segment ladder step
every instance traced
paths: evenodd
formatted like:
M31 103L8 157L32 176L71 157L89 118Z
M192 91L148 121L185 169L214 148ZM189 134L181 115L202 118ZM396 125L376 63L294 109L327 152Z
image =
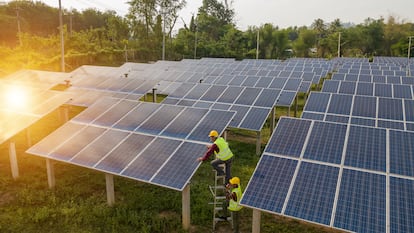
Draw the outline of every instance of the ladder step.
M231 217L227 217L226 219L216 217L215 216L214 221L218 222L225 221L231 221L232 220Z
M218 200L222 200L226 199L226 196L216 196L215 199Z

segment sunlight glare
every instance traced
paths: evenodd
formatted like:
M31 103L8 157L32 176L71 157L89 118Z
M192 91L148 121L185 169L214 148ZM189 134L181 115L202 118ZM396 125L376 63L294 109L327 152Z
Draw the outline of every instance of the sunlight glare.
M5 99L8 107L13 108L21 108L25 107L27 101L27 97L25 92L24 89L22 89L17 87L13 87L9 89L8 89L5 94Z

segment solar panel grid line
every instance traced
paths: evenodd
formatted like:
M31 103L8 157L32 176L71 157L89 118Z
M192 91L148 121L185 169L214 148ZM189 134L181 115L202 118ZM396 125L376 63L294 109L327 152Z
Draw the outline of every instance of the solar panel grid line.
M335 197L334 198L334 202L332 208L333 209L331 219L330 226L333 227L334 225L334 223L336 211L338 200L341 184L342 176L345 163L345 159L348 143L349 137L350 127L348 124L346 131L344 141L344 145L342 153L340 167L339 171L337 184L336 189Z
M175 149L171 154L168 159L165 160L162 164L157 170L154 174L149 180L151 182L159 173L163 168L169 161L173 156L171 155L174 155L180 148L184 143L186 141L182 141Z
M311 133L314 123L314 121L311 121L308 132L304 141L302 149L299 156L295 171L293 175L292 180L285 199L281 212L281 214L284 214L286 210L290 197L291 194L294 187L295 182L298 175L299 171L302 161L307 145L308 144Z
M122 174L125 170L129 168L133 162L139 158L139 157L152 143L153 142L158 138L156 137L155 137L148 143L147 144L147 145L142 148L141 151L139 151L133 159L122 169L121 170L118 174ZM128 137L127 137L123 140L125 141ZM99 162L95 164L95 165L99 164ZM121 144L123 143L119 143L118 146ZM107 155L111 153L109 151L109 153ZM105 159L101 159L101 161L103 160Z

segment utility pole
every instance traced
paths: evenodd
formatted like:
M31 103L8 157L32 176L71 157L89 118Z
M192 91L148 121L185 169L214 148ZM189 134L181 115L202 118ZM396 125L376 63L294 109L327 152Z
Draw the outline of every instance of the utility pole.
M256 61L258 59L259 55L259 41L260 43L259 36L259 27L257 30L257 40L256 55Z
M198 13L195 19L195 37L194 52L194 59L196 59L197 53L197 41L198 25Z
M64 39L63 24L62 13L61 0L59 0L59 17L60 33L61 51L61 71L64 72L65 72L65 68L64 51Z
M409 36L409 41L408 50L407 54L408 52L407 61L407 66L408 76L411 76L410 62L411 50L411 41L414 36Z
M18 37L20 46L22 46L21 32L20 17L19 12L20 8L18 7L16 7L17 23L18 29L17 27L18 31Z
M341 51L340 53L341 49L341 32L339 32L338 37L338 53L337 51L338 55L338 59L341 55Z
M165 9L163 5L162 11L163 25L162 34L163 32L162 45L162 60L165 60Z

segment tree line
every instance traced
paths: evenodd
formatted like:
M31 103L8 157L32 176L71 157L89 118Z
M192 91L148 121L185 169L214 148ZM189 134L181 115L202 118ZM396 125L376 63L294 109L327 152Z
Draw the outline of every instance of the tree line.
M294 26L287 28L281 28L268 22L260 26L251 26L245 31L239 30L235 22L235 12L230 2L217 0L203 0L201 6L191 20L176 32L172 32L178 20L182 20L178 12L186 6L186 0L131 0L128 14L121 17L114 11L102 12L96 9L87 9L81 12L75 9L63 9L63 22L66 70L72 70L83 64L108 65L121 64L127 61L145 62L159 60L180 60L184 58L217 57L230 57L238 59L254 58L265 59L285 59L291 57L313 57L330 58L339 56L352 57L393 56L407 56L409 43L408 38L414 35L414 24L394 17L376 19L368 18L361 24L342 23L339 18L327 23L321 19L315 19L311 26ZM3 58L0 65L0 74L24 68L59 70L60 53L59 10L38 1L19 0L0 5L0 54Z

